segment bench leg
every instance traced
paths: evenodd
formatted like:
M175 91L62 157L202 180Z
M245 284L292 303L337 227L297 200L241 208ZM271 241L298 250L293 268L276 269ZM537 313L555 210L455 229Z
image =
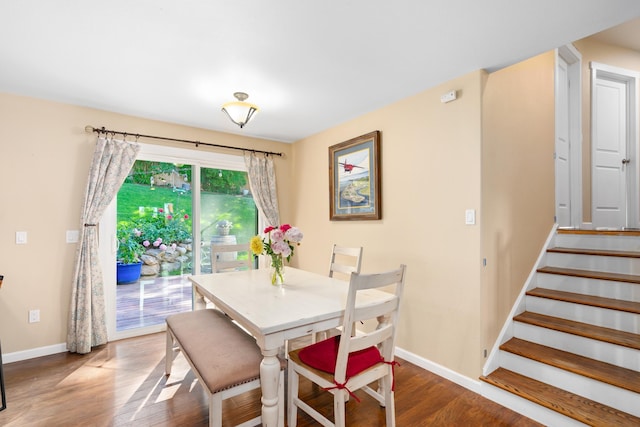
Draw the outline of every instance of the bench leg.
M222 397L219 393L209 395L209 427L222 427Z

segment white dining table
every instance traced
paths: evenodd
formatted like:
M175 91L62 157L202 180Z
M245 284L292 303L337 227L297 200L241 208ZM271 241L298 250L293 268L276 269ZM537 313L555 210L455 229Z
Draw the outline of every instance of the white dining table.
M281 286L272 286L268 269L262 269L189 276L193 286L193 310L205 308L207 299L237 322L255 337L263 356L260 369L262 400L262 424L269 427L284 426L284 419L278 419L279 407L285 402L279 402L277 390L279 381L280 363L278 356L286 341L336 327L342 324L349 285L347 282L319 274L285 266L285 284ZM358 295L355 305L360 306L391 299L394 295L378 290L367 290Z

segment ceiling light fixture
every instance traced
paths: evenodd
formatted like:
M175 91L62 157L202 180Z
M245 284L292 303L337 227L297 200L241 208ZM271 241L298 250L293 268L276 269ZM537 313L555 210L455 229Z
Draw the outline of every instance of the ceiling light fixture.
M242 128L248 123L259 109L256 105L244 101L248 98L248 94L241 92L237 92L233 95L238 101L225 103L222 107L222 111L226 113L230 120Z

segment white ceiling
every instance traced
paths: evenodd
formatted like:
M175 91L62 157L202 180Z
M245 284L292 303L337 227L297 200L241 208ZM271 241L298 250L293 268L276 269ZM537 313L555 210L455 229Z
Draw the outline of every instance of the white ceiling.
M640 16L640 0L629 0L345 0L341 1L265 0L223 1L219 0L0 0L0 92L14 93L203 128L287 142L295 141L477 69L494 70ZM242 131L219 110L223 103L232 100L234 91L245 91L262 110ZM639 21L634 23L635 43L640 43ZM77 123L103 127L110 123Z

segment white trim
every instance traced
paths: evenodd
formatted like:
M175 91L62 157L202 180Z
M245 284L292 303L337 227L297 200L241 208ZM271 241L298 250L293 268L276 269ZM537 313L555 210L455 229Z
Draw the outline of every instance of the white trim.
M568 69L568 77L570 86L568 99L570 112L569 123L569 156L571 204L571 217L570 219L572 227L580 227L583 215L582 206L582 146L583 142L582 127L582 57L580 53L572 44L568 44L555 50L556 63L555 82L555 88L557 92L557 68L558 58L562 58L567 63ZM557 99L557 93L554 97L555 103L556 115L558 110Z
M6 353L2 355L3 361L5 363L11 363L35 358L45 356L67 352L67 348L66 343L61 343L43 347L36 348L10 353Z
M632 161L626 166L631 170L627 182L626 218L624 226L636 228L640 227L640 198L638 194L638 183L640 179L640 168L638 164L640 160L640 125L638 121L638 113L640 109L640 72L632 70L591 61L590 65L591 73L591 91L593 95L597 80L602 79L625 83L627 90L627 157ZM593 115L595 99L592 95L592 103L591 108ZM591 207L593 215L593 198ZM593 146L591 156L593 160ZM591 137L593 142L593 134Z
M400 348L396 347L395 355L417 366L455 383L470 390L471 391L480 394L480 381L472 379L448 368L437 363Z

